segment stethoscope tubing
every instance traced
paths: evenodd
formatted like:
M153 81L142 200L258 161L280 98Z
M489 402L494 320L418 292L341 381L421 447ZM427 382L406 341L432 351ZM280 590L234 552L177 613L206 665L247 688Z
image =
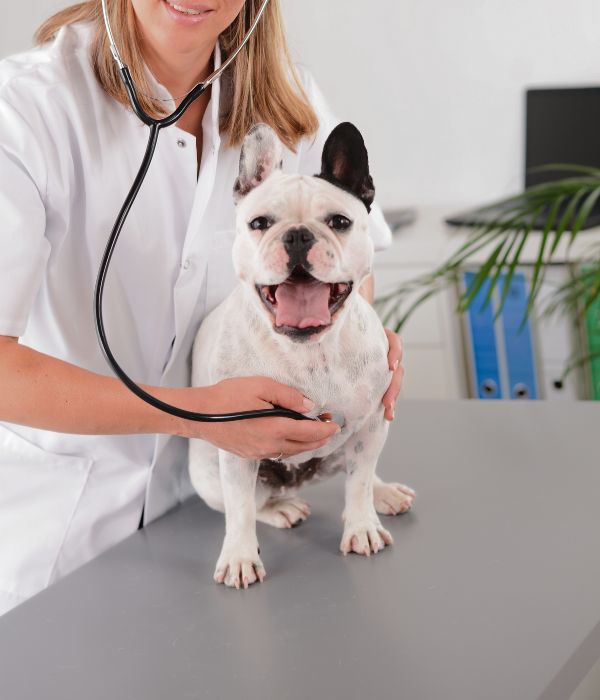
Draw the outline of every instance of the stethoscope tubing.
M173 113L160 119L155 119L146 113L140 104L135 87L128 68L121 59L113 39L105 3L103 0L104 17L111 46L112 54L119 66L119 70L133 110L140 120L149 127L149 135L145 153L137 174L115 221L101 260L94 290L94 317L98 341L105 358L116 375L127 388L145 402L164 412L183 419L200 422L226 422L266 417L283 417L298 420L316 420L297 412L276 406L270 409L263 409L217 414L190 411L170 404L155 397L133 381L119 364L111 350L106 333L103 316L103 294L109 266L121 232L144 181L153 159L160 131L178 121L193 102L214 82L237 55L252 34L267 4L268 0L263 3L250 29L241 44L225 63L204 82L197 85L192 89Z

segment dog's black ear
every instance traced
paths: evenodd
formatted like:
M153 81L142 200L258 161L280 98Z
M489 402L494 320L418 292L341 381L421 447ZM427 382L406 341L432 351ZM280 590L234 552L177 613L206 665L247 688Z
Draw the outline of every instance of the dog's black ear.
M324 146L322 157L322 171L318 176L350 192L361 200L369 212L373 201L375 191L373 181L369 173L368 155L362 136L357 128L351 122L344 122L335 127L329 136Z
M267 124L257 124L246 134L241 150L239 166L239 174L234 186L234 199L236 203L253 189L259 185L274 171L281 168L282 163L283 149L282 145L274 131Z

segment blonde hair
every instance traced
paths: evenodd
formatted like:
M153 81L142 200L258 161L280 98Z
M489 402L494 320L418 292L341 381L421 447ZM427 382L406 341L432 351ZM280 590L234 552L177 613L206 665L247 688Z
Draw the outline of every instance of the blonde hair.
M291 60L285 36L279 0L270 0L256 30L245 48L221 77L223 97L221 101L220 132L227 135L231 146L239 145L252 126L260 121L271 126L285 145L294 151L301 137L314 135L318 127L318 118L307 97ZM129 106L128 97L111 53L103 22L101 0L87 0L60 11L45 21L35 33L36 43L42 44L53 39L61 27L79 22L91 22L96 28L90 48L90 57L95 74L105 92L122 104ZM154 117L165 116L164 104L151 97L152 89L144 67L141 48L141 37L130 0L107 0L112 30L124 62L128 65L143 108ZM233 23L220 36L220 46L223 60L238 46L260 7L261 0L247 0Z

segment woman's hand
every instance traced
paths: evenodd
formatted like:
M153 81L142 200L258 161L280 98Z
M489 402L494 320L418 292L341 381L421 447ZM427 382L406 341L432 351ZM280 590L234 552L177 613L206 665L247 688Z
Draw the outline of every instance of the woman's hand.
M289 456L316 449L326 444L332 436L340 430L338 424L318 421L306 421L277 417L268 417L221 423L204 423L192 421L182 421L182 428L176 432L182 436L204 439L221 448L247 459L261 459L274 458L280 455ZM185 406L181 405L183 396L179 394L179 405L190 410L214 413L226 413L244 410L267 409L276 405L302 413L309 413L315 405L295 389L263 377L244 377L224 380L212 386L180 390L185 393Z
M385 329L389 344L388 361L389 368L393 371L392 379L382 401L385 407L384 417L391 422L394 418L395 403L400 392L404 374L404 369L402 365L403 350L401 341L395 332L390 329L386 328Z

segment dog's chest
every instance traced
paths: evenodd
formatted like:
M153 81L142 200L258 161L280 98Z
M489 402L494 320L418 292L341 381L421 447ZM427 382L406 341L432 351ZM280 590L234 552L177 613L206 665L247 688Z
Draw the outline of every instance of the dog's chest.
M301 347L296 352L287 354L265 353L265 347L257 348L256 353L245 353L245 362L219 366L219 378L235 376L266 376L282 384L296 388L316 404L311 416L330 413L343 417L347 434L355 432L379 407L391 379L384 347L372 346L330 356L325 352L302 352Z
M251 312L243 313L239 305L235 310L235 315L223 316L211 361L210 382L226 378L237 376L265 376L297 389L316 404L314 415L324 412L342 414L351 433L379 407L391 377L387 361L387 340L379 319L370 306L361 307L359 302L350 309L343 326L338 333L325 336L322 341L314 343L294 343L280 340L270 327L255 321Z
M389 375L384 350L373 346L338 354L311 365L297 367L293 377L283 372L277 380L286 383L291 383L299 389L316 404L316 413L329 412L343 415L349 428L354 427L354 423L361 422L377 408L389 383Z

